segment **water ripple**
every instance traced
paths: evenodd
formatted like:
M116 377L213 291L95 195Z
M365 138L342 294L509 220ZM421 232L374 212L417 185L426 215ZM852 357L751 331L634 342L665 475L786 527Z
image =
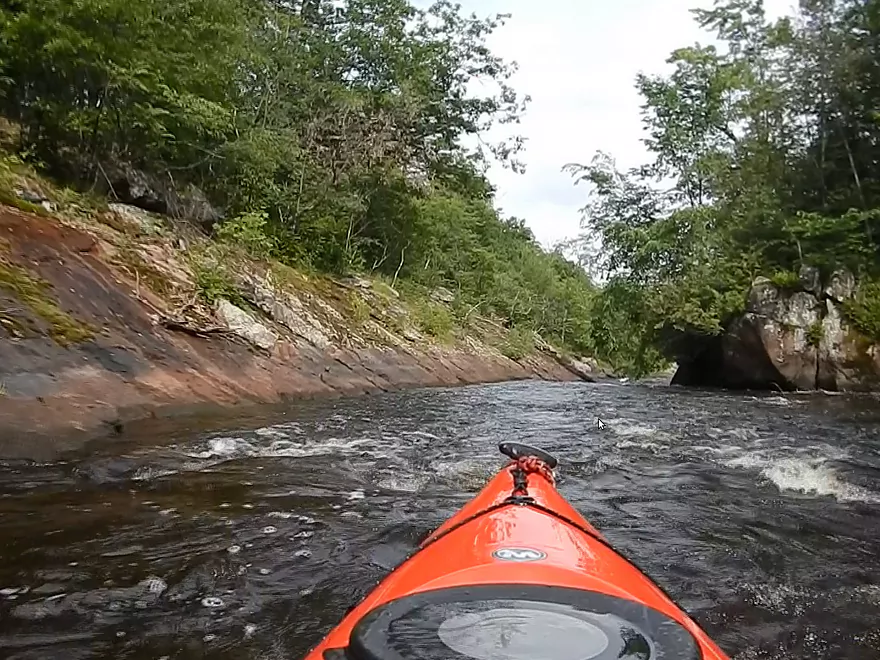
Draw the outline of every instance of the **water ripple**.
M0 471L0 656L12 658L299 658L423 538L470 498L502 464L496 443L511 439L540 445L561 456L560 488L571 502L680 601L735 660L814 657L830 660L875 657L880 614L880 444L877 440L878 416L869 399L855 397L751 396L642 385L524 383L432 390L294 405L284 422L241 431L157 438L150 444L109 445L54 463L1 463ZM603 432L595 428L597 416L608 424Z

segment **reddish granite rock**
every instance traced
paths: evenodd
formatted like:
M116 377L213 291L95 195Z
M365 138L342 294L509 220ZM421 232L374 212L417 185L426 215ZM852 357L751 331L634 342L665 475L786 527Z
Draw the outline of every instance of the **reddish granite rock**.
M0 206L0 260L22 267L49 283L48 293L73 323L92 330L92 339L65 347L47 336L31 313L0 282L0 307L24 329L14 335L0 323L0 379L4 393L0 397L0 454L21 453L17 439L76 429L86 435L132 421L193 406L222 408L244 404L275 403L296 396L377 392L410 387L456 385L531 378L578 380L578 375L549 355L533 356L521 362L462 346L444 347L401 340L401 346L316 346L303 336L282 336L270 350L260 350L229 333L203 336L168 330L156 321L165 312L162 300L144 289L120 270L111 267L107 252L113 248L86 232Z

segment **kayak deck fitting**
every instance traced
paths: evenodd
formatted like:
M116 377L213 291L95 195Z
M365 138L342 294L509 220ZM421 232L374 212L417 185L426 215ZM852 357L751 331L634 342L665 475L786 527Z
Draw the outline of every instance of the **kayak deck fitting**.
M731 660L657 584L617 551L556 490L554 472L558 460L542 450L517 443L501 443L498 449L512 460L472 500L432 533L313 649L305 660Z

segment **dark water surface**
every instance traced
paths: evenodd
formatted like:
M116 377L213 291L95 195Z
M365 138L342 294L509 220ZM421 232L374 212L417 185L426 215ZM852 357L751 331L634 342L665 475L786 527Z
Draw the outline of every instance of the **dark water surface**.
M880 653L880 402L873 397L735 395L642 385L565 385L530 382L300 404L280 422L245 431L203 434L179 432L147 442L115 442L54 463L0 462L0 659L298 659L426 535L463 504L504 463L495 449L499 441L513 439L546 447L561 457L560 490L592 522L685 606L730 655L737 659L878 659ZM596 416L608 423L602 432L596 428Z

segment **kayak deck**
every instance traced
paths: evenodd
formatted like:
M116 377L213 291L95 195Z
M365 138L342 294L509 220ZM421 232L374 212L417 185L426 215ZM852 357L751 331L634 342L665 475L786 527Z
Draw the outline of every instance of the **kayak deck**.
M730 660L665 592L616 550L556 490L551 467L556 464L517 452L523 446L501 448L515 459L474 498L433 533L330 632L305 660L449 660L453 658L487 660L579 660L630 659Z

